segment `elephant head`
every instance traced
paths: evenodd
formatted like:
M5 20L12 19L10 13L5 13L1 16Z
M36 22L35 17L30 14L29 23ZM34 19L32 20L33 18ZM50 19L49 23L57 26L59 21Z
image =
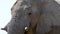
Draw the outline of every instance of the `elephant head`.
M58 4L53 0L17 0L16 2L11 9L12 18L10 22L5 26L6 27L1 29L4 30L8 32L8 34L43 34L48 33L48 34L52 32L53 34L53 30L55 34L55 28L54 30L55 27L53 26L57 25L55 26L60 25L59 21L60 23L60 8L59 10L60 6L59 4ZM52 26L54 27L51 27ZM58 28L57 27L57 29L58 29ZM56 32L57 34L57 31Z
M37 1L32 2L29 0L17 0L16 2L11 9L12 18L10 22L5 26L6 27L1 29L4 30L8 32L8 34L33 34L35 32L34 28L35 30L38 20L40 13L39 15L39 11L37 5L37 3L34 3Z

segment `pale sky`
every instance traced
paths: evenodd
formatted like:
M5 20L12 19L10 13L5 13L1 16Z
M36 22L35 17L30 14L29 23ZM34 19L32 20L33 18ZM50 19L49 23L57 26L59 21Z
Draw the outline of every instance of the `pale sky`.
M5 31L1 30L1 28L3 28L11 19L11 10L10 10L13 5L14 4L16 0L0 0L0 30L0 34L7 34Z
M11 19L11 8L15 2L17 0L0 0L0 29L3 28ZM7 34L5 31L1 30L0 30L0 34ZM58 0L58 4L59 2L60 0Z

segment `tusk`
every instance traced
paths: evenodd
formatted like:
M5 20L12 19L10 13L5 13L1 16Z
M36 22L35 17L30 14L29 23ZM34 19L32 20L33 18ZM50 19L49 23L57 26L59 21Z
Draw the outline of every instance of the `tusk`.
M25 27L25 31L28 31L28 27Z

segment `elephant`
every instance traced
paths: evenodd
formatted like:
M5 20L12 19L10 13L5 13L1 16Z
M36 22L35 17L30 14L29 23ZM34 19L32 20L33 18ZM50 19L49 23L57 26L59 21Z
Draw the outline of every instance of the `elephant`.
M1 29L4 30L7 32L9 33L7 34L60 34L60 4L59 4L54 0L17 0L11 9L11 11L12 17L10 22L3 28Z

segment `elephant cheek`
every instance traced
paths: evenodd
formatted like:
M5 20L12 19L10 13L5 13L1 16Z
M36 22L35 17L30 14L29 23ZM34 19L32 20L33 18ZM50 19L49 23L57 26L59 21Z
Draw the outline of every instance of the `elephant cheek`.
M24 34L24 30L16 30L18 31L13 30L12 31L8 31L8 34Z
M12 24L14 25L10 25L7 29L8 34L24 34L25 31L23 27L19 27L19 26ZM14 27L13 28L13 26L14 26Z

